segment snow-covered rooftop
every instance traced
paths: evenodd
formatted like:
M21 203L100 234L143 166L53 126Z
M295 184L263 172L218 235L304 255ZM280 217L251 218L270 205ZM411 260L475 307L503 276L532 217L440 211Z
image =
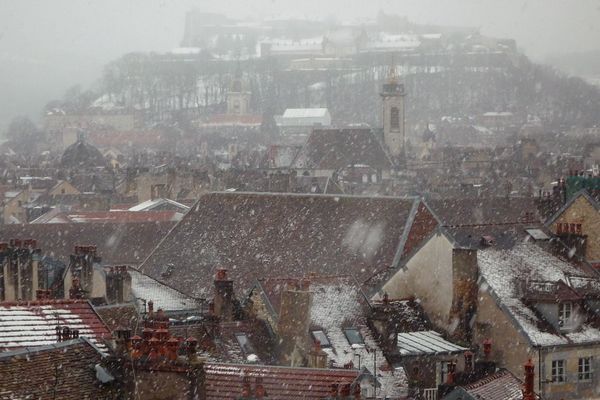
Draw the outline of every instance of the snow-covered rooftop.
M165 312L174 311L180 311L199 310L199 303L194 299L166 285L165 285L150 277L133 269L128 269L132 279L132 284L131 288L132 294L139 308L143 308L143 301L153 301L155 309L162 308Z
M289 108L284 111L283 118L318 118L327 116L328 112L328 108Z
M468 349L455 344L444 339L441 334L435 331L421 331L419 332L405 332L397 334L398 340L397 346L401 355L405 356L420 355L450 354L457 353L462 353Z
M588 322L583 322L579 328L570 332L559 332L548 327L548 323L542 320L538 314L523 301L519 288L521 283L529 281L556 282L560 280L564 282L570 282L570 276L585 276L585 272L571 264L549 253L534 243L530 242L520 242L510 249L489 248L478 251L478 262L481 276L483 279L482 288L491 294L499 304L513 319L532 345L539 346L549 346L592 343L600 342L600 331Z

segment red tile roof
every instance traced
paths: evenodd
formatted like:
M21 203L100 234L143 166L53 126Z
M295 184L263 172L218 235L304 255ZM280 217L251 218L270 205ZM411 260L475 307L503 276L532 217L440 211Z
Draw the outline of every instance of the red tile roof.
M236 115L222 114L218 114L210 117L203 125L208 126L260 126L262 123L262 115Z
M53 399L70 400L93 399L103 400L115 398L115 394L111 392L112 386L101 386L96 374L95 366L100 363L102 356L95 347L83 338L77 339L46 346L9 352L0 354L0 399Z
M13 350L26 347L42 346L53 344L58 341L56 330L56 326L67 327L72 330L77 328L80 337L85 337L100 348L105 349L104 339L110 337L110 331L95 311L88 300L48 300L46 301L16 302L6 302L0 303L0 352Z
M346 385L355 382L361 371L345 369L319 369L280 367L256 365L216 364L210 363L205 365L206 371L206 394L208 399L232 399L241 397L244 377L250 378L251 388L255 387L256 378L262 378L262 383L265 389L267 398L271 400L309 399L323 399L329 395L332 384Z

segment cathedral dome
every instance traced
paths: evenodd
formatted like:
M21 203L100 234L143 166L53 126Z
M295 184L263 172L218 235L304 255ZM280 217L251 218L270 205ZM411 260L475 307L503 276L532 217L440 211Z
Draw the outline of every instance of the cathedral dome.
M106 160L100 151L95 147L85 141L82 135L80 135L77 141L65 150L61 158L61 166L68 168L85 168L106 167Z

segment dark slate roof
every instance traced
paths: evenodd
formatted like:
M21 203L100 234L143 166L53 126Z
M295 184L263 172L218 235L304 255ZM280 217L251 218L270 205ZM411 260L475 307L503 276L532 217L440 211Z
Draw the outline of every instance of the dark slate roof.
M505 197L498 197L478 198L473 197L471 198L451 198L435 200L433 199L425 201L426 203L439 219L443 226L493 225L523 223L527 220L529 222L539 222L540 218L534 198L524 197L517 198Z
M372 197L228 192L204 194L192 208L142 264L141 271L193 297L206 297L212 289L212 278L218 266L228 268L238 291L249 290L255 279L268 276L301 276L311 271L324 275L351 274L362 284L371 276L397 263L405 244L414 239L404 234L419 200L384 197Z
M8 241L14 238L29 238L36 239L44 255L67 263L75 245L96 245L103 264L122 265L137 265L147 257L152 250L174 225L174 222L140 222L138 223L92 223L46 224L32 224L4 225L0 226L0 241Z
M337 169L344 168L350 165L368 165L374 168L385 169L391 169L393 164L375 135L370 128L332 128L328 129L315 129L312 133L292 164L294 168L311 169Z
M96 365L100 363L102 356L94 346L84 338L80 338L46 346L26 349L0 354L0 398L13 399L58 399L69 400L92 399L112 399L115 395L110 393L111 388L107 386L101 386L99 381L96 377Z
M360 375L360 371L353 369L319 369L280 367L259 365L220 364L208 363L205 368L206 372L206 394L209 399L228 399L237 398L242 395L243 380L245 376L250 379L251 388L255 387L256 378L262 378L262 383L269 399L278 400L301 399L305 400L326 398L330 392L332 383L340 386L353 384Z
M102 167L106 166L106 161L101 152L97 148L83 140L78 140L78 141L66 148L61 158L61 166L68 168L85 168Z

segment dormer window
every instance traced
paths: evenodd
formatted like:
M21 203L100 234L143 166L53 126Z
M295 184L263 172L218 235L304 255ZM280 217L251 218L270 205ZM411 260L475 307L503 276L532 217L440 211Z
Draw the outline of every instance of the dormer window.
M315 342L319 340L321 347L331 347L331 344L327 336L323 330L314 330L310 332Z
M344 329L344 333L348 341L351 345L364 345L364 341L358 329L354 328L346 328L348 329Z
M570 325L572 314L572 309L573 307L571 302L562 302L564 303L559 303L559 327L564 328L562 327L567 327Z
M249 339L245 333L236 333L235 336L244 354L248 355L256 353Z

